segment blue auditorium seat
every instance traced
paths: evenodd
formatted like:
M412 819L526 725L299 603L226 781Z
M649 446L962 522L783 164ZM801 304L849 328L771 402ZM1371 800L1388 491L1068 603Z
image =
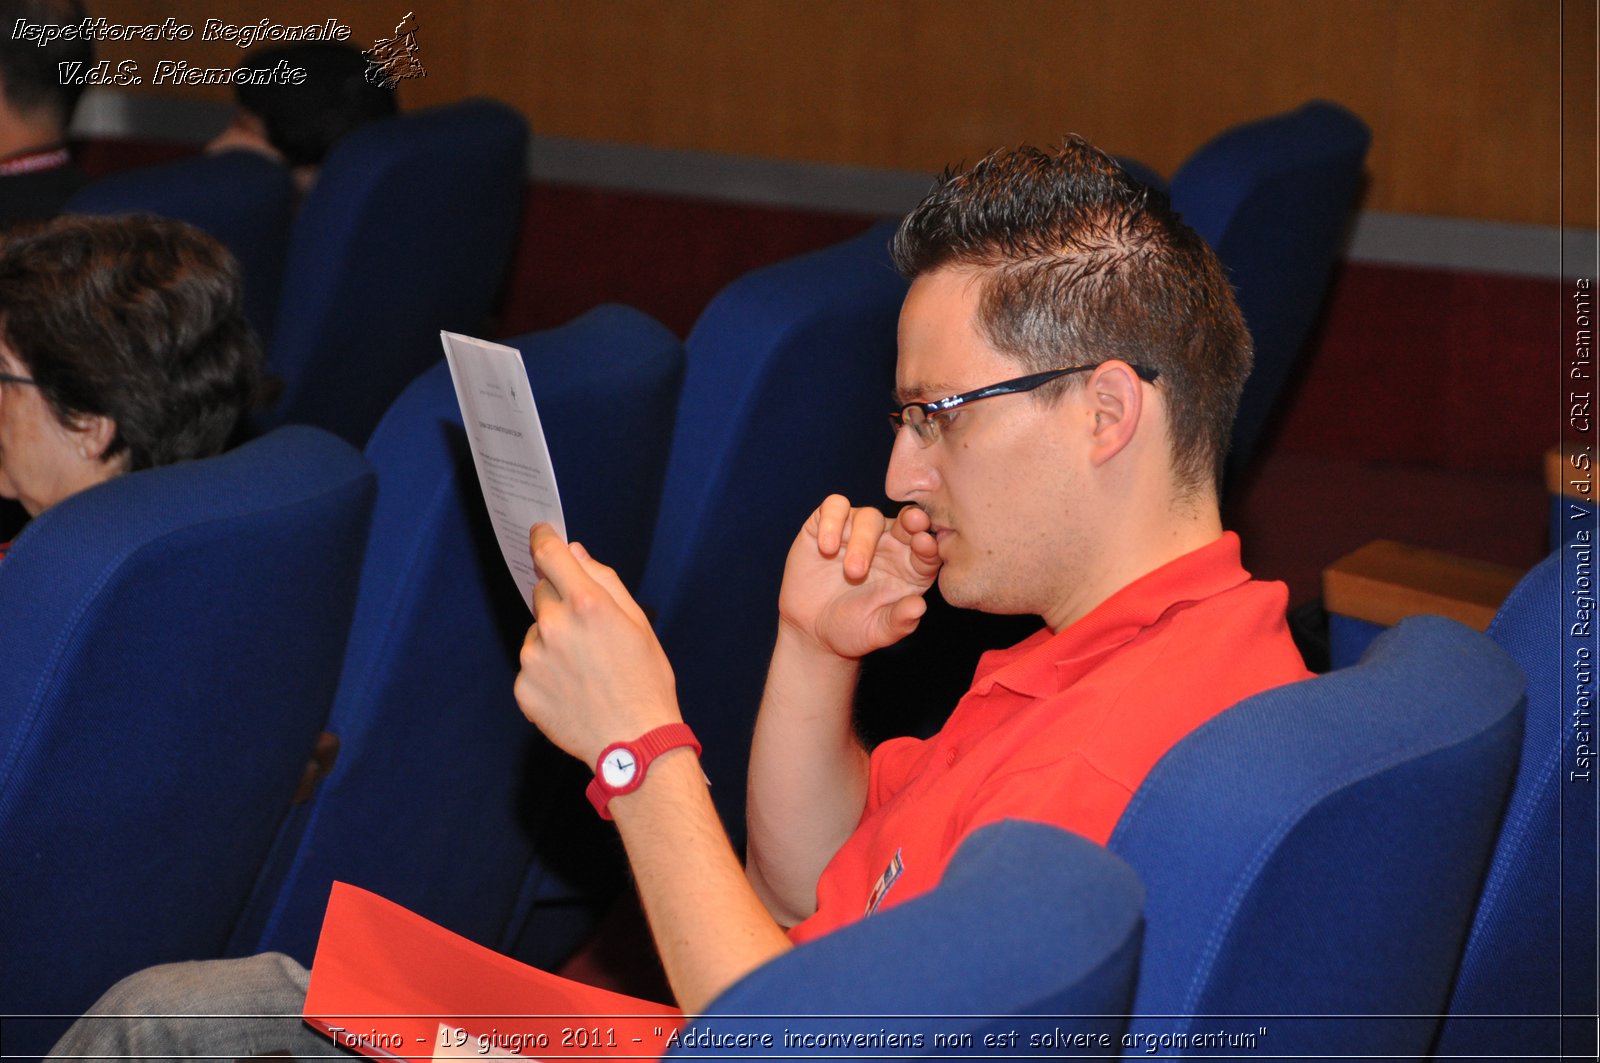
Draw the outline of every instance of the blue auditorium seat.
M275 948L310 963L332 880L370 889L488 947L507 950L537 898L581 894L584 870L592 874L613 837L583 797L587 769L547 744L521 715L512 694L519 646L531 619L498 549L478 485L448 367L440 359L393 404L366 449L379 475L378 501L343 676L328 730L340 738L339 758L314 799L288 823L231 947L239 955ZM681 343L658 323L630 308L606 305L562 327L508 341L522 351L559 484L568 531L635 588L643 571L684 364Z
M1074 1047L1074 1037L1087 1038L1089 1046L1118 1046L1137 972L1142 888L1127 865L1099 845L1049 825L1009 820L984 827L963 842L936 889L785 953L741 979L711 1003L667 1057L888 1059L935 1055L975 1058L1115 1058L1118 1050ZM736 1036L771 1036L773 1047L737 1047ZM831 1044L828 1038L853 1035L881 1038L858 1046ZM695 1039L702 1030L722 1036L720 1044L701 1046Z
M325 427L361 447L389 405L411 380L440 358L440 329L482 335L503 283L517 229L523 194L527 128L519 113L496 101L473 100L370 123L342 138L330 153L293 226L279 314L269 350L269 368L284 381L283 395L262 424L302 422Z
M884 423L894 380L897 320L907 286L890 264L887 248L895 223L883 223L846 242L750 273L721 292L703 312L687 340L688 365L662 498L640 600L655 613L656 628L674 667L681 710L704 744L704 762L720 812L737 840L742 831L744 787L751 733L776 630L777 593L787 551L809 513L831 492L844 493L858 504L887 504L882 486L892 439Z
M351 447L321 430L299 427L279 430L223 456L128 474L70 497L32 520L0 564L0 854L0 1009L60 1019L4 1021L6 1056L41 1055L68 1024L121 976L155 963L222 956L232 926L299 784L335 692L375 490L370 466Z
M1563 494L1551 494L1550 499L1548 525L1548 541L1550 549L1557 550L1569 543L1577 541L1578 533L1581 531L1591 535L1591 542L1600 523L1600 515L1594 501L1579 499Z
M293 182L286 168L253 151L232 150L119 173L96 180L73 196L64 212L101 215L146 212L191 223L223 243L239 262L244 280L246 314L265 343L270 337L279 303L294 196Z
M1502 605L1487 633L1517 661L1527 678L1527 706L1523 749L1515 785L1436 1050L1438 1057L1512 1055L1551 1058L1595 1057L1596 942L1596 787L1593 775L1592 737L1593 714L1579 714L1579 698L1585 689L1592 705L1597 644L1593 627L1580 613L1579 555L1571 549L1552 555L1529 572ZM1594 600L1592 546L1587 571L1589 600Z
M1367 125L1343 107L1326 101L1312 101L1291 112L1236 126L1199 148L1171 178L1172 205L1213 248L1227 268L1255 344L1255 366L1245 387L1233 432L1228 464L1228 479L1235 480L1252 455L1275 404L1316 321L1345 232L1362 187L1364 161L1371 138Z
M1414 617L1383 634L1356 666L1259 694L1215 717L1167 753L1137 791L1108 844L1134 868L1146 890L1146 933L1130 1035L1256 1034L1249 1059L1425 1056L1437 1031L1514 772L1521 731L1522 677L1514 662L1482 634L1438 617Z

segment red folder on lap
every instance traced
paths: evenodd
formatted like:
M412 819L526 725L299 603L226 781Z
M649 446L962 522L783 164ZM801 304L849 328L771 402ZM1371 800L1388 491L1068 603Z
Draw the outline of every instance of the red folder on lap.
M658 1058L665 1050L667 1037L685 1021L681 1013L671 1007L588 986L530 967L456 935L379 896L343 883L334 884L317 950L304 1012L305 1021L345 1046L380 1059L428 1061L437 1058L482 1058L509 1055L538 1059L574 1057Z

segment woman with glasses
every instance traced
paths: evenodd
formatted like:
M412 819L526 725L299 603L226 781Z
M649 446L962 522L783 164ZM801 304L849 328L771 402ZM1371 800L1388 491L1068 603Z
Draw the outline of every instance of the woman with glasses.
M243 314L239 270L225 248L187 224L145 216L101 218L67 216L9 233L0 244L0 497L17 500L31 518L71 496L123 473L219 453L257 393L261 369L260 345Z

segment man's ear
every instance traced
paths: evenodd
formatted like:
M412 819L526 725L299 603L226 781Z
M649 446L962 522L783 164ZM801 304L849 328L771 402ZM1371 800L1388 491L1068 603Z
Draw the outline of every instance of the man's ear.
M1097 466L1114 457L1135 437L1143 415L1143 391L1139 377L1128 364L1119 360L1110 360L1097 367L1085 385L1082 399L1088 404L1092 419L1091 462Z

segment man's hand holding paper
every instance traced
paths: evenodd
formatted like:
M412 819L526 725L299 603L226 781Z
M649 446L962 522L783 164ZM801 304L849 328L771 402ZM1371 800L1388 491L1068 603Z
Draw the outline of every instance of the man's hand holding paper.
M534 622L525 639L515 694L524 715L560 748L593 766L603 748L615 742L631 740L659 726L680 722L673 671L646 617L612 569L592 559L579 543L566 544L552 527L541 522L530 532L529 549L540 578L533 591Z

